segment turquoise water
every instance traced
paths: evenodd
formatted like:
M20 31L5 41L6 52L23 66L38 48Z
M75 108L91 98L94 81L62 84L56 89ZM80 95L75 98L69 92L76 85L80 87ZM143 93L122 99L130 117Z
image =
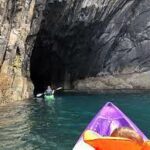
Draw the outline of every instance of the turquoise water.
M150 137L150 93L141 93L139 94L90 94L66 94L62 96L57 96L54 101L44 106L32 100L28 101L14 103L7 106L0 107L0 150L71 150L81 133L88 123L100 108L108 101L112 101L130 117L147 136Z

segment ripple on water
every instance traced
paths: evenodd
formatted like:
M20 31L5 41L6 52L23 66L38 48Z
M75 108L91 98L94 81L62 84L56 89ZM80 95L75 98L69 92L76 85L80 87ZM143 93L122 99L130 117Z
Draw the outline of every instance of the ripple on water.
M24 135L29 133L30 131L30 123L28 122L29 118L30 110L28 106L29 104L25 102L20 103L16 102L18 103L13 103L13 104L1 107L0 108L0 145L0 149L4 150L7 149L15 149L18 147L22 147L20 146L26 144L24 143L26 142L21 139L25 136Z
M142 94L106 94L90 95L86 94L82 95L76 95L62 96L55 99L52 103L48 103L45 107L35 102L31 101L17 102L6 106L0 107L0 150L71 150L73 146L76 142L82 132L89 122L97 112L106 102L111 100L113 102L123 110L144 132L148 136L150 136L149 128L150 126L150 108L149 110L150 102L150 94Z

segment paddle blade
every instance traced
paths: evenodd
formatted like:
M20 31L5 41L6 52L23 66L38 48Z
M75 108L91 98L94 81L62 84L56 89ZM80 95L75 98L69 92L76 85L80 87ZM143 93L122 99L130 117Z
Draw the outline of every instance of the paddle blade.
M64 88L60 87L52 91L52 94L54 94L56 90L57 91L62 89Z
M60 87L55 90L61 90L63 88L61 87Z
M36 97L40 97L44 94L42 93L40 93L36 95Z

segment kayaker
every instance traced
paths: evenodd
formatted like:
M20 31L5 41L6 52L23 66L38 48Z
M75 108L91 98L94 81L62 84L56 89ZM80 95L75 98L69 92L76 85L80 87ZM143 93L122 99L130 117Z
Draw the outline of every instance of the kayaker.
M48 86L44 94L48 95L52 95L53 93L53 91L50 86Z
M137 132L130 128L125 127L121 127L116 129L112 132L111 137L121 137L130 139L141 145L145 142L144 141L143 139Z

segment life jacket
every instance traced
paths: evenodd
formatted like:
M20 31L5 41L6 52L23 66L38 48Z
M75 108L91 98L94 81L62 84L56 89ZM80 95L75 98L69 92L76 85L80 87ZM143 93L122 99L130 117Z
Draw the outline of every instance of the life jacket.
M143 149L141 150L150 150L150 141L146 141L144 144Z
M150 141L145 141L143 145L141 145L132 140L127 138L115 137L103 137L94 132L90 130L88 130L84 132L83 137L83 138L85 142L86 143L90 145L96 149L94 150L150 150Z

